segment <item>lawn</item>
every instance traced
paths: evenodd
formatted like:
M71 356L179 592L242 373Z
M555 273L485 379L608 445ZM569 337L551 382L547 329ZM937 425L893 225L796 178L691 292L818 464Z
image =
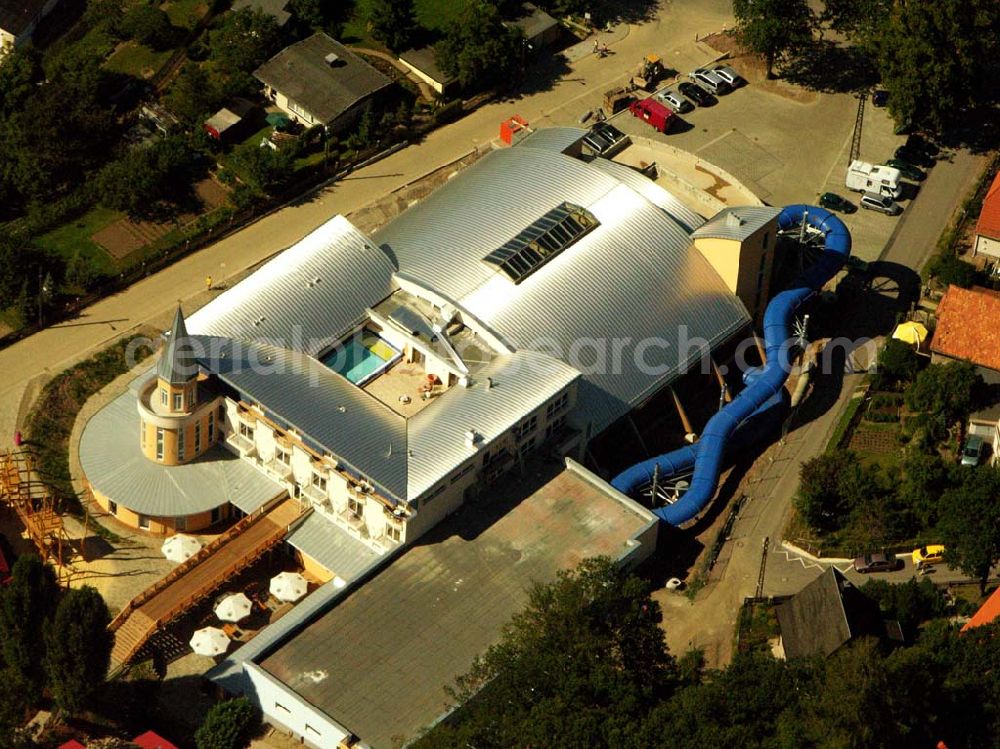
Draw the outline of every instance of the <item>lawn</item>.
M174 50L155 51L144 45L140 45L132 40L121 45L115 52L104 64L104 68L110 71L127 75L140 79L147 79L154 75L166 62Z
M174 26L190 30L194 28L200 19L208 13L208 6L201 0L173 0L173 2L165 3L162 8Z
M91 238L94 233L123 217L122 213L101 207L97 207L52 231L38 237L36 241L43 248L55 252L68 262L78 250L92 265L96 272L111 274L117 270L113 261L103 248L96 244Z

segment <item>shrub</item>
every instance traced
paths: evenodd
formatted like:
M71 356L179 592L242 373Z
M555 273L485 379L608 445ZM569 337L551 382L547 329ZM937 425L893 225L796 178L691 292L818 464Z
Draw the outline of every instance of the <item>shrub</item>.
M204 721L195 734L196 745L198 749L243 749L249 742L260 721L257 711L244 696L215 704L209 711Z
M463 105L461 101L456 99L438 108L434 113L434 120L436 124L445 124L453 121L459 118L464 114Z

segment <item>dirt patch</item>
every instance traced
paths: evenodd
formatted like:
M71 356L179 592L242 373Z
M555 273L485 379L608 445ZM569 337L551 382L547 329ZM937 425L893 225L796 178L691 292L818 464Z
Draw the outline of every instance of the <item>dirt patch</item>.
M126 218L113 223L92 235L91 239L105 250L115 260L120 261L133 252L159 239L178 226L183 226L198 218L194 213L183 213L170 222L138 221ZM228 188L209 176L195 184L193 189L205 212L211 211L225 204L228 197Z
M725 62L730 65L750 84L761 90L772 93L802 104L809 104L818 100L819 94L779 79L766 79L766 66L762 58L745 50L730 32L717 32L701 39L700 42L722 54L728 55Z

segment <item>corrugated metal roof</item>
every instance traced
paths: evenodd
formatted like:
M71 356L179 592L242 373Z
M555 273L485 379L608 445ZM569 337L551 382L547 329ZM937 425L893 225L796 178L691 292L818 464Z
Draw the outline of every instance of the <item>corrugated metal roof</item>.
M188 330L193 334L269 340L290 349L315 354L347 332L362 319L365 309L376 304L394 290L392 262L344 217L336 216L270 261L240 283L220 295L187 319Z
M213 448L199 460L180 466L165 466L147 459L141 452L135 394L129 389L95 414L86 425L80 441L80 459L84 473L95 490L135 512L153 517L176 517L207 511L231 502L249 513L285 490L249 464L221 447Z
M318 511L314 510L285 538L289 544L316 561L329 571L346 582L353 582L381 556L365 543L353 537Z
M200 363L250 400L259 404L304 435L332 452L348 468L370 480L391 496L401 499L406 497L407 477L406 420L363 390L311 357L264 343L236 341L231 339L192 336L201 346Z
M591 162L591 166L609 174L640 194L652 203L665 211L688 231L692 231L705 224L705 219L694 211L689 208L671 193L664 188L629 166L603 158L596 158Z
M777 208L766 206L738 206L723 209L711 219L705 223L692 234L692 238L719 238L740 241L744 240L769 222L774 220L781 211Z
M572 127L555 127L535 130L523 138L516 144L518 148L527 147L563 153L578 144L587 134L588 130Z
M438 402L410 419L408 424L409 470L409 497L416 497L431 488L438 480L481 449L467 447L465 439L466 431L473 430L482 436L484 445L504 433L528 414L555 396L580 375L578 371L558 360L536 351L520 350L510 355L497 357L476 374L476 382L470 387L455 386L439 397Z
M703 257L692 248L689 235L683 224L609 172L562 154L521 146L488 154L374 235L373 239L395 257L403 273L455 300L518 348L539 348L585 369L583 378L598 389L582 388L581 408L599 431L675 377L686 360L698 356L696 350L680 351L683 341L701 337L714 347L750 323L745 309ZM602 224L517 286L481 260L537 218L565 200L589 209ZM615 341L629 343L618 367L611 361L596 370L585 360L591 341L610 352ZM655 366L651 370L635 361L639 341L647 341L644 358ZM584 361L573 362L573 351L582 352Z

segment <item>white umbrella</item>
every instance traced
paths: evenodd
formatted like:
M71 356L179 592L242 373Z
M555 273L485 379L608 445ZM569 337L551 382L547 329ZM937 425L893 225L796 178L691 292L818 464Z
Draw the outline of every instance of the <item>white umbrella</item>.
M252 603L248 597L242 593L235 593L227 596L220 602L216 606L214 610L217 617L221 620L231 622L237 622L251 614L252 610Z
M189 643L194 652L199 655L212 656L220 655L226 652L229 646L230 640L224 631L215 627L205 627L194 632L194 634Z
M167 559L171 561L180 563L185 561L196 554L202 547L201 543L195 538L191 536L183 534L175 534L164 541L161 548L162 552Z
M282 601L293 602L299 599L306 594L308 587L308 583L304 577L298 573L286 572L282 572L271 579L269 588L270 594Z

